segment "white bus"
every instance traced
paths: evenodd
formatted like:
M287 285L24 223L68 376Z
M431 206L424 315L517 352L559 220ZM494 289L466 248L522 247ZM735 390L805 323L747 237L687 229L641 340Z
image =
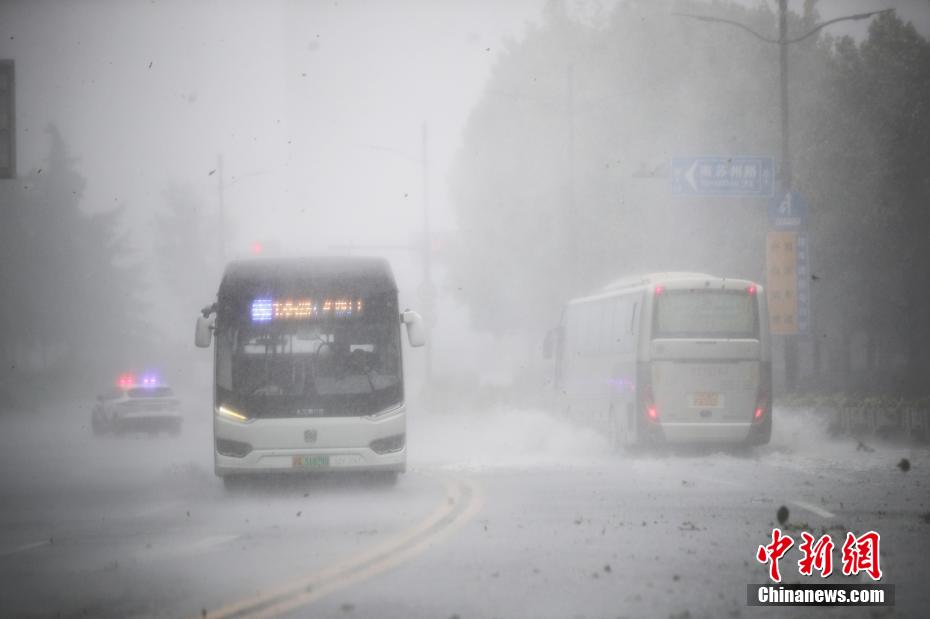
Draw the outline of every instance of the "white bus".
M197 322L196 346L208 347L214 339L214 472L228 484L240 475L260 472L353 470L382 472L393 479L406 468L406 425L400 325L405 322L410 345L419 346L425 342L420 318L414 311L399 312L397 289L389 264L381 258L325 258L261 259L233 262L225 270L215 303L205 308Z
M771 359L767 309L763 288L754 282L695 273L659 273L618 280L592 295L570 301L564 308L560 326L547 337L547 351L556 357L555 384L565 410L575 419L607 431L613 446L647 443L699 442L761 444L769 442L772 424Z

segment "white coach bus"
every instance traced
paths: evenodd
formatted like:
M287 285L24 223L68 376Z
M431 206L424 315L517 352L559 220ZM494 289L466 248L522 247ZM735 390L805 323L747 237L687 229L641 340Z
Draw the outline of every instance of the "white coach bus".
M648 443L700 442L762 444L769 442L772 424L771 357L767 310L763 288L754 282L695 273L658 273L617 280L591 296L572 300L564 307L561 323L547 338L547 353L556 357L555 384L565 410L575 419L607 431L614 446Z
M425 342L420 318L414 311L399 312L397 288L389 264L381 258L325 258L261 259L233 262L225 270L215 303L203 310L197 324L196 346L208 347L215 338L214 377L214 472L228 484L238 475L258 472L351 470L380 471L393 478L406 467L406 425L400 325L405 322L410 345L419 346Z

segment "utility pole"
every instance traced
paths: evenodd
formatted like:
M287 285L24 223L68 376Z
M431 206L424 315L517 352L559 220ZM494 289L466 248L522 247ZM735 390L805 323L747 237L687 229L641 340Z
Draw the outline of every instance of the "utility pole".
M782 190L790 191L792 184L792 170L789 145L789 118L788 95L788 70L787 53L788 49L787 28L787 0L779 0L779 11L780 83L781 129L781 160L782 164L781 175Z
M569 63L566 74L567 88L566 114L568 134L567 138L568 172L568 207L565 212L567 218L564 228L567 238L567 255L569 278L569 289L573 294L579 282L578 255L579 244L577 236L580 229L578 225L578 214L576 210L575 169L575 160L574 87L574 65Z
M888 9L857 14L832 19L819 24L801 36L789 38L787 30L787 0L778 0L778 38L774 39L761 35L746 25L732 20L701 15L681 13L674 14L704 22L722 23L737 27L748 32L757 38L767 43L779 45L779 60L781 135L781 159L780 182L782 193L789 194L793 188L792 165L789 144L790 131L789 124L788 67L787 53L789 45L805 40L827 26L838 22L865 19L895 10ZM798 376L798 334L785 335L784 345L785 373L786 387L790 390L797 388Z
M15 67L14 60L0 60L0 179L13 179L17 178L16 167L16 118Z
M787 54L788 50L787 27L787 0L779 0L779 57L781 132L781 194L786 195L792 191L792 169L789 142L788 69ZM798 385L798 334L790 334L785 336L784 345L785 380L787 389L793 391Z
M220 269L224 268L226 259L226 231L225 216L224 183L223 160L222 154L218 154L217 158L218 160L216 173L218 177L218 209L219 259Z
M436 302L431 271L431 239L428 162L428 125L424 122L422 126L421 154L422 172L422 211L423 239L422 247L423 279L423 300L427 314L425 318L425 323L427 334L427 345L425 349L425 375L427 389L431 383L432 375L432 346L431 341L432 328L435 323L435 306Z

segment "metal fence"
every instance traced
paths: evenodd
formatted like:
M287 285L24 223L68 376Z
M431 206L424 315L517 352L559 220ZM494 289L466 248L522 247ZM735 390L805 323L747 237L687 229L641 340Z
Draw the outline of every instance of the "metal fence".
M833 433L857 436L878 436L906 438L922 442L930 442L930 398L913 399L886 397L860 397L837 395L835 396L806 396L785 398L777 402L779 407L791 410L810 410L829 419L829 428Z

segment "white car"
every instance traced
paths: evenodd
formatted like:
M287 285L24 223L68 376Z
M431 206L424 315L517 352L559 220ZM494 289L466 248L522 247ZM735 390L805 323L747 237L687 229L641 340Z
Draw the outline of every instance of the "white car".
M145 432L153 435L162 431L174 436L180 435L183 421L180 409L180 402L170 387L151 378L145 378L138 382L130 377L122 376L117 387L97 397L98 401L93 410L91 423L93 433L98 436L106 433Z

